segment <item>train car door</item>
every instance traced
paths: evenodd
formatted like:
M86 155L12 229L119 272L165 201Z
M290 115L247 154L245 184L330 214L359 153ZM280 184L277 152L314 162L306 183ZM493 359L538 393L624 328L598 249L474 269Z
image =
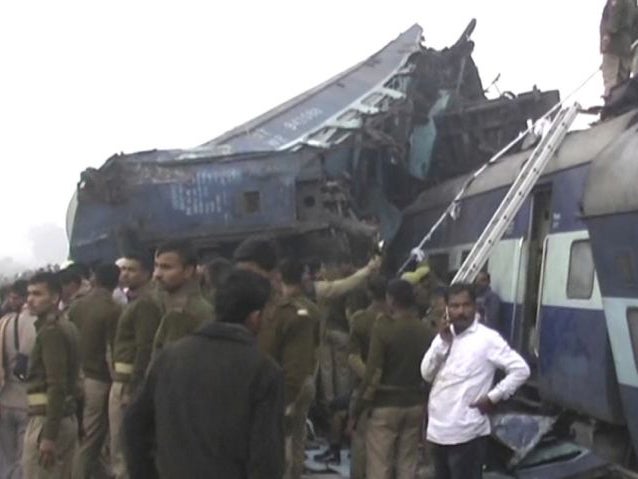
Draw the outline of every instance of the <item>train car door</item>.
M527 246L527 264L522 318L515 343L517 349L529 360L537 358L536 341L536 325L541 299L539 293L543 275L547 241L551 226L551 203L552 193L550 185L542 185L533 190L530 196L531 206ZM534 360L529 362L533 364Z

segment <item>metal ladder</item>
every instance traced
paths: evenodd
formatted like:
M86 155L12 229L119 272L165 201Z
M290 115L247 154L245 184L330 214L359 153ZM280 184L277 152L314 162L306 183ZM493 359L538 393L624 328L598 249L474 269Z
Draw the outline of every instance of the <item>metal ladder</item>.
M455 276L451 283L469 282L473 281L488 258L494 246L501 239L507 228L520 209L523 203L543 172L547 164L557 151L581 108L577 102L569 107L560 111L538 145L523 165L512 185Z

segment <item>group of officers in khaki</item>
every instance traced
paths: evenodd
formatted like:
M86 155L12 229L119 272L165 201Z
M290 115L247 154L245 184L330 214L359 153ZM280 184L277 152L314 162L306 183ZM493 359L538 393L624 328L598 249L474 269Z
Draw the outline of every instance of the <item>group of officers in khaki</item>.
M84 280L75 294L61 302L62 292L58 275L51 273L36 274L29 282L26 310L34 317L35 339L30 355L26 382L28 416L21 461L23 478L128 478L122 425L127 408L142 384L154 356L168 344L193 332L203 323L214 319L213 296L201 286L196 254L188 244L167 243L156 250L153 264L142 256L128 255L115 265L102 265L94 271L90 289ZM269 260L263 249L272 245L266 241L248 241L238 247L234 256L235 267L250 270L268 278L275 286L257 339L260 349L274 359L283 371L285 406L285 478L300 478L304 469L307 414L315 398L321 346L326 333L320 305L362 287L381 264L378 258L346 278L330 281L302 278L297 261L278 263L274 248ZM361 393L353 397L352 412L359 417L383 422L392 418L377 418L361 411L369 409L371 396L365 397L363 391L371 386L384 405L406 409L413 416L414 462L423 400L418 369L405 365L406 344L393 344L394 352L388 355L386 338L403 335L408 348L414 344L413 358L420 358L431 338L422 321L412 314L410 305L397 304L394 313L404 318L410 327L397 332L393 321L381 325L378 336L372 338L372 326L380 313L386 312L383 297L377 297L371 306L354 317L348 358L354 371L360 366ZM113 292L119 287L126 288L127 304L119 304ZM366 441L363 421L357 432L361 444ZM365 360L375 361L375 374L365 369ZM375 443L385 452L381 437ZM357 467L365 469L365 456ZM383 360L388 358L395 363L383 365Z

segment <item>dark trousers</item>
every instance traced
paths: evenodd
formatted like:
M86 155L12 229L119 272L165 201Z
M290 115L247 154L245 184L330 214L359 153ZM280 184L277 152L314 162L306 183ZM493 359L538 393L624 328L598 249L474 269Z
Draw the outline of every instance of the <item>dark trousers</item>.
M435 479L482 479L482 471L485 460L486 444L486 437L480 437L468 442L455 445L442 445L431 443L435 470Z

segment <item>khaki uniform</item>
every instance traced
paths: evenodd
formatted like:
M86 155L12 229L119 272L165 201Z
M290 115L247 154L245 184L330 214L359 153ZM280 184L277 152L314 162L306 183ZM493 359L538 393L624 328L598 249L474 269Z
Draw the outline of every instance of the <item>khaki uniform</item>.
M161 309L154 295L153 286L149 283L138 291L136 298L125 307L118 322L113 348L114 380L109 393L109 422L112 471L116 478L120 479L128 477L122 443L122 425L123 417L131 396L139 388L142 383L151 358L154 338L162 316Z
M177 340L195 331L204 321L214 320L214 312L209 302L206 301L202 295L199 284L195 281L191 281L183 286L181 289L174 293L162 295L162 304L164 313L157 331L154 342L154 351L158 351L167 344Z
M353 315L349 343L349 351L348 362L353 372L360 381L364 379L372 330L378 316L384 314L385 310L377 305L373 304L366 309L357 312ZM367 426L368 411L364 411L359 416L352 440L351 449L351 470L350 475L351 479L363 479L365 475L366 461L365 438ZM357 400L361 392L358 386L353 395L353 401Z
M418 452L419 435L423 405L425 398L419 366L424 354L433 338L427 328L414 312L403 312L388 316L381 316L376 320L372 333L366 371L361 388L364 392L363 397L373 398L368 402L361 398L355 408L355 413L360 413L367 405L370 409L366 434L366 478L371 479L413 479L416 471Z
M315 395L315 384L317 365L317 358L319 342L319 311L316 305L306 297L300 294L293 297L278 299L264 318L258 338L260 349L271 356L284 370L284 399L286 407L285 430L286 471L284 479L299 479L303 470L305 444L306 422L308 411Z
M612 88L628 78L631 70L631 46L634 34L633 30L636 16L636 5L635 0L608 0L604 8L600 25L601 44L600 49L603 56L602 72L605 91L605 96L609 95Z
M103 449L108 433L108 402L111 383L111 374L106 355L111 351L121 308L114 300L111 292L101 288L96 288L85 296L72 304L68 312L69 320L78 327L80 349L81 367L83 374L83 419L82 423L84 434L74 462L73 478L105 477L109 475L105 461L100 464L100 454Z
M24 476L29 479L58 478L70 478L73 457L77 444L77 422L75 417L77 396L77 386L79 379L79 349L77 328L70 322L56 312L45 317L38 318L35 324L37 335L30 361L28 380L29 423L26 430L23 457ZM58 460L51 469L44 469L39 463L39 445L41 438L55 441Z
M313 294L321 306L323 322L322 328L320 352L320 372L322 399L326 404L339 397L343 397L352 391L352 376L348 363L348 342L349 330L348 321L345 315L345 295L350 292L362 286L373 271L372 267L368 265L345 278L328 281L315 281L312 285Z

